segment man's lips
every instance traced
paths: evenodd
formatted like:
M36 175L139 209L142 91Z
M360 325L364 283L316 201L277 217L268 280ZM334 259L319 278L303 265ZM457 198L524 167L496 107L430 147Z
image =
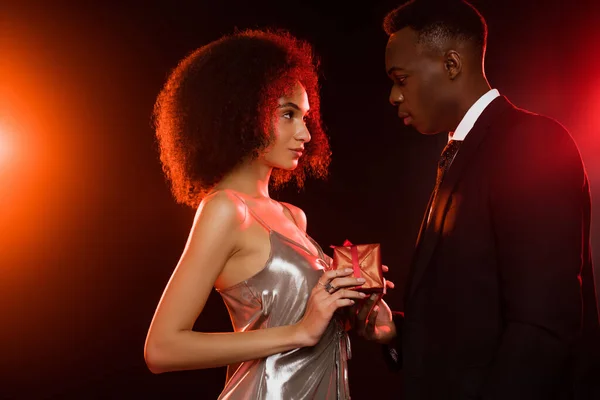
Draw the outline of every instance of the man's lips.
M408 125L412 123L413 119L411 115L405 112L398 111L398 117L402 119L405 125Z

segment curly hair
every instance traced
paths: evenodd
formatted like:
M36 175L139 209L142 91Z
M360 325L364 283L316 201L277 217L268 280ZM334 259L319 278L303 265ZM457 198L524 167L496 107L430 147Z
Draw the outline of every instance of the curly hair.
M321 123L318 72L319 63L311 45L282 30L246 30L230 34L197 49L180 61L169 76L155 103L153 119L163 170L170 183L172 192L177 202L195 207L208 192L228 173L242 163L256 158L273 141L272 120L279 98L290 93L299 81L305 88L311 108L306 123L312 137L296 169L292 171L273 169L270 185L275 189L293 180L300 189L308 176L326 178L331 153L328 139Z
M474 43L477 47L478 52L483 56L487 43L487 23L479 11L467 1L463 0L411 0L389 12L385 17L383 23L383 28L389 36L406 27L410 27L418 33L419 41L430 44L434 44L444 38L456 38Z

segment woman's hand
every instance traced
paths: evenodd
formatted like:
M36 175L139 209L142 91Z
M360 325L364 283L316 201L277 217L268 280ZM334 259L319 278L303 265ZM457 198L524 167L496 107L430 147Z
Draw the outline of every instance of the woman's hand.
M310 296L305 313L301 321L297 325L298 333L300 342L305 346L314 346L320 339L328 325L335 311L340 308L355 305L355 299L365 299L367 296L363 293L349 289L349 287L361 286L365 281L364 278L355 278L351 276L353 269L325 271L313 289Z

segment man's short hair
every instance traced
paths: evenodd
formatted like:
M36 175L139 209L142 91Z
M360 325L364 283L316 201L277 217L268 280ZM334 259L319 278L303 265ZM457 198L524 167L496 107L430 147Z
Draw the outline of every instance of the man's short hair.
M391 35L408 26L417 33L419 42L438 48L442 42L448 39L456 39L470 42L484 55L487 39L487 24L480 12L468 2L463 0L412 0L389 12L384 19L383 26L387 34Z

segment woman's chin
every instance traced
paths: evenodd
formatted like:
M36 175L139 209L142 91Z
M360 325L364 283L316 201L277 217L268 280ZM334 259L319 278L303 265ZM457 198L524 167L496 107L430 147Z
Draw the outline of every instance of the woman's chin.
M298 160L293 160L293 161L285 163L281 163L277 168L288 171L292 171L296 169L298 166Z

